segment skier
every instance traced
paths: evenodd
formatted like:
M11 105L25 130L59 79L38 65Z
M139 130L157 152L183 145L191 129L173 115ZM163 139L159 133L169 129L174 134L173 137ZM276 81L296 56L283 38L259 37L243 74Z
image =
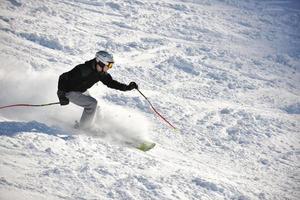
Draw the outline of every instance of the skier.
M96 110L97 106L97 100L88 94L87 89L91 88L94 84L100 81L105 85L110 88L123 91L138 89L138 85L134 82L131 82L127 85L114 80L108 72L109 69L111 69L114 63L113 55L105 51L98 51L94 59L87 61L83 64L78 65L70 71L64 73L60 75L58 83L58 89L57 94L59 99L60 105L68 105L69 101L75 104L84 108L80 121L77 125L75 123L75 128L88 128L91 124L93 120Z

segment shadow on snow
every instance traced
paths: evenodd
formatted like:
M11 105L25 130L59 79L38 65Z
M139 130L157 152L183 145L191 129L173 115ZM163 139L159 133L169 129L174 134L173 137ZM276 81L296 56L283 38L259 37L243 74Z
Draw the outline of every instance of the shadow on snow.
M20 133L29 132L43 133L46 134L59 137L66 140L71 139L72 137L69 133L65 131L58 127L52 126L51 127L45 124L36 121L24 122L8 121L10 122L5 121L4 122L0 122L0 135L8 136L12 137Z

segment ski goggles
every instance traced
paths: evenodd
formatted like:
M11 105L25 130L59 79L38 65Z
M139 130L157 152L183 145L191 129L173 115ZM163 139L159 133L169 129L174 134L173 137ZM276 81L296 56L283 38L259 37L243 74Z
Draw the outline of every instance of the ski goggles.
M106 66L110 69L113 67L113 62L109 62Z
M106 65L105 65L105 64L100 61L96 63L98 63L103 69L105 66L107 66L110 70L112 68L114 63L112 62L110 62Z

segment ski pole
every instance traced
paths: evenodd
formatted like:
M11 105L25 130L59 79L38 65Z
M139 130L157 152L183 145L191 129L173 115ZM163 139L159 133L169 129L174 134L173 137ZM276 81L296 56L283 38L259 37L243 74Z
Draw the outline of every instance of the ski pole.
M148 99L139 89L136 90L144 97L151 107L156 114L162 119L170 126L174 129L176 130L178 129L174 126L165 118L156 110Z
M0 107L0 109L15 107L37 107L48 106L57 104L61 104L58 102L54 102L54 103L38 104L16 104L4 106Z

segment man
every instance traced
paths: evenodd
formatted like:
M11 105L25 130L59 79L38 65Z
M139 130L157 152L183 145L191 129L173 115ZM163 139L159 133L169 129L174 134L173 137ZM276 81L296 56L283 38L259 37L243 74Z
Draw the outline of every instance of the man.
M84 108L79 124L76 128L87 128L91 125L96 111L97 105L97 100L89 95L84 93L96 83L100 81L108 87L118 90L125 91L136 89L138 89L138 85L134 82L132 82L128 85L119 82L113 79L107 71L112 68L114 61L112 54L105 51L98 51L94 59L87 61L83 64L78 65L70 71L64 73L60 75L58 83L58 89L57 94L61 105L65 105L69 104L69 101L75 104Z

